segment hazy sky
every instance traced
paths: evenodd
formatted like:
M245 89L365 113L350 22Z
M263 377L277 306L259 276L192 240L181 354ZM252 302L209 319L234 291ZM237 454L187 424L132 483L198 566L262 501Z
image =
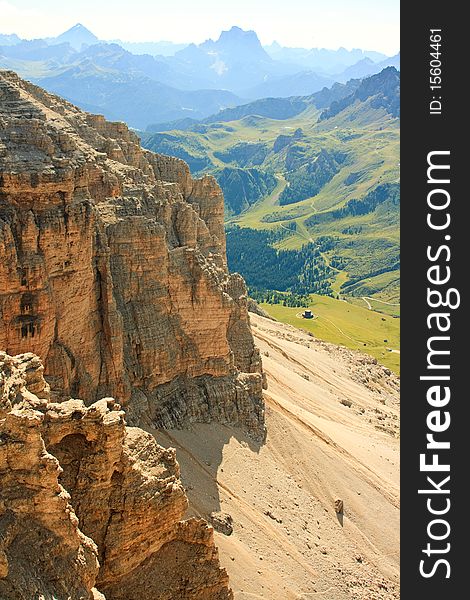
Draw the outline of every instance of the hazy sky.
M276 40L284 45L292 46L338 48L338 47L372 49L392 54L399 50L399 0L172 0L0 0L0 33L16 33L25 38L55 36L80 21L101 39L122 39L126 41L148 41L169 40L177 42L201 42L209 38L217 38L221 30L237 25L245 29L255 29L264 45Z

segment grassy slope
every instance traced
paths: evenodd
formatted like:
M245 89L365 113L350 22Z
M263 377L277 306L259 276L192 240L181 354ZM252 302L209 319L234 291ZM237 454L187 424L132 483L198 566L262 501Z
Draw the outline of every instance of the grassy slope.
M319 339L371 354L382 364L399 374L400 353L396 352L390 352L389 349L399 350L399 334L400 320L391 316L379 313L361 306L323 296L312 295L312 303L310 307L316 317L311 320L303 319L300 315L303 309L285 307L281 305L262 304L261 306L272 316L280 321L311 332Z
M376 269L373 263L387 264L389 243L399 246L398 215L379 211L361 216L349 216L342 219L310 226L307 219L313 215L339 208L352 198L363 198L376 184L397 182L399 178L399 121L393 118L382 109L374 109L368 104L355 103L330 120L318 122L319 111L313 105L299 115L283 121L253 116L235 121L208 126L205 132L173 132L193 152L198 144L201 156L207 156L216 168L228 166L214 154L228 150L239 143L264 143L270 151L260 168L274 172L280 183L273 193L257 202L242 214L230 217L228 222L257 229L275 229L295 223L296 231L278 244L279 249L295 249L322 236L335 236L341 245L325 255L327 263L335 255L350 261L358 256L364 267L365 276ZM300 127L304 135L300 143L306 150L306 160L321 149L344 152L346 158L339 171L315 197L284 206L279 206L279 197L286 184L284 177L286 172L285 151L274 153L271 148L279 134L291 134ZM351 292L357 295L377 296L384 300L396 301L399 289L399 270L392 273L395 284L392 290L388 273L369 278L364 290L359 286ZM337 282L346 283L349 274L345 271L338 277ZM267 222L265 217L274 213L275 221ZM351 234L347 230L360 228L360 234ZM356 264L351 275L358 275ZM369 245L373 250L368 254Z
M278 154L270 153L261 167L276 173L279 183L275 190L240 215L228 219L242 227L261 229L275 229L296 223L296 231L278 244L278 248L293 249L324 235L334 236L345 243L352 242L361 246L345 247L323 254L328 264L333 255L358 259L365 264L379 258L386 259L388 249L379 247L381 242L399 245L398 213L393 214L382 211L337 220L310 227L304 222L312 215L341 207L350 199L363 197L379 183L391 183L399 181L399 122L380 110L358 105L350 107L332 119L318 123L319 111L312 107L293 118L281 121L256 117L250 117L209 127L205 133L177 132L193 149L196 141L204 145L204 152L216 167L226 166L213 153L228 150L239 142L265 143L271 147L279 134L291 134L300 126L305 136L303 143L316 151L321 148L346 152L347 159L339 172L315 197L285 206L279 206L279 196L286 185L282 151ZM387 351L399 348L399 319L394 317L399 316L399 269L369 277L365 277L355 286L354 293L357 297L349 296L348 303L321 296L313 296L312 310L319 317L312 321L301 319L296 316L302 309L289 308L278 305L263 305L266 311L280 321L312 331L318 338L369 353L395 372L399 371L399 353ZM333 285L334 293L342 295L341 285L348 281L348 271L339 270ZM274 222L263 221L264 216L280 212L280 218ZM361 229L359 234L343 233L350 227ZM346 185L352 174L357 174L354 183ZM368 246L375 243L374 251L368 252Z
M347 160L338 174L315 197L282 207L276 207L276 211L285 214L288 221L294 208L306 214L295 220L300 222L305 221L305 217L315 213L342 206L348 200L364 196L371 188L379 183L396 182L399 177L399 129L397 120L389 117L384 111L371 109L360 111L349 124L345 114L325 122L317 123L318 111L311 108L295 118L280 122L273 120L263 119L258 125L259 136L255 140L251 130L252 141L259 140L272 142L281 133L291 133L300 126L306 136L306 142L314 149L340 150L347 154ZM272 212L272 205L262 203L264 208L257 207L256 219L252 213L253 208L234 220L242 226L275 227L277 223L264 223L260 220L263 216ZM351 185L345 185L345 181L351 173L361 173L359 180ZM246 130L239 131L235 121L229 124L235 128L234 137L241 137ZM346 113L352 118L353 106ZM300 238L297 243L303 243Z

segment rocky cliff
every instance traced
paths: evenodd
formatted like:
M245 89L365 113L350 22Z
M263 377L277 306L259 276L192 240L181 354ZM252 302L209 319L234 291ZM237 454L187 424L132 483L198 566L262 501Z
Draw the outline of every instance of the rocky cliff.
M13 358L0 351L0 597L5 600L29 600L36 598L63 600L200 600L229 600L233 597L226 572L220 569L211 527L202 519L181 520L187 506L187 499L179 478L179 470L174 450L161 448L151 435L138 428L126 427L123 412L112 398L105 398L87 406L80 400L51 403L49 387L43 377L43 366L36 355L26 353Z
M264 436L263 380L260 357L251 334L246 305L246 288L241 276L228 274L226 265L222 193L213 178L192 179L185 162L141 149L137 136L121 123L109 123L99 116L90 115L5 71L0 72L0 255L0 347L10 354L33 352L41 358L55 400L78 396L91 403L104 396L114 396L124 407L129 424L151 423L159 427L181 426L193 421L206 422L213 420L242 426L256 436Z

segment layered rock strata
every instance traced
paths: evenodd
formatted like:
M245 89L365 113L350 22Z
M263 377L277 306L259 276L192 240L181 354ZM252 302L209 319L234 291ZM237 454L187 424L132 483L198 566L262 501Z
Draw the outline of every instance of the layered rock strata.
M158 427L182 426L190 422L216 420L244 427L258 438L264 434L263 378L260 357L249 328L245 284L240 276L228 274L226 264L222 193L212 177L193 180L185 162L141 149L137 136L121 123L108 123L103 117L87 114L70 104L18 78L13 72L1 71L0 76L0 256L0 347L12 354L34 352L43 360L46 378L57 401L73 396L92 402L104 396L116 397L124 407L129 424L151 422Z
M30 353L11 357L0 351L0 597L5 600L29 600L33 598L64 600L151 600L229 600L233 597L226 572L220 568L211 527L201 519L182 520L188 502L179 478L179 469L174 450L161 448L151 435L138 428L126 427L123 412L111 397L102 399L87 407L82 401L72 400L56 403L50 401L49 388L43 377L43 368L38 358Z

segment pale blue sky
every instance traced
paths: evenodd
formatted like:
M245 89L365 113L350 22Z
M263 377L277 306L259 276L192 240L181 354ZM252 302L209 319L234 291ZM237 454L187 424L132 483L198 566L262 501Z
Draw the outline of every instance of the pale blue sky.
M148 41L169 40L179 42L193 41L198 43L210 37L217 38L221 30L237 25L245 29L254 29L264 44L277 40L284 45L293 46L334 48L338 47L372 49L394 55L399 49L399 0L160 0L0 0L0 33L16 33L25 38L53 36L80 22L102 39L119 38L128 41Z

